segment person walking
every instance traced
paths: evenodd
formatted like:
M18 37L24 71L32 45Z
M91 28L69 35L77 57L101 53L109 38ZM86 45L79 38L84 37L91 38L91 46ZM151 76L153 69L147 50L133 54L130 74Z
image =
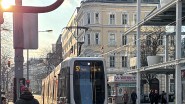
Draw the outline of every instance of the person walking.
M34 98L34 97L30 91L29 92L29 88L25 87L21 89L22 91L22 92L19 99L14 103L17 104L39 104L38 100Z
M2 104L8 104L6 102L6 98L5 97L1 97L2 102L1 100Z
M133 88L131 95L132 104L136 104L137 95L134 89Z
M154 100L155 104L158 104L159 100L160 96L159 98L159 94L157 90L155 90L154 95Z
M122 98L124 102L124 104L127 104L129 99L129 97L127 91L124 91L123 98Z
M150 103L153 104L154 102L154 92L151 88L149 95Z
M161 104L166 104L167 103L167 99L166 94L163 90L162 92L161 97Z

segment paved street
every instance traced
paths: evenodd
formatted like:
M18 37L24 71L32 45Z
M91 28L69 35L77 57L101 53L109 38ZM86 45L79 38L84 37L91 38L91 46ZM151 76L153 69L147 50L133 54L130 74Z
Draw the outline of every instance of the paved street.
M42 99L40 95L33 95L35 99L36 98L39 102L41 104L42 104ZM174 102L170 102L169 104L176 104ZM8 104L13 104L13 102L9 102ZM140 103L143 104L151 104L149 103ZM160 104L160 103L159 102L159 104Z
M169 102L171 103L167 103L170 104L176 104L173 102ZM143 104L151 104L149 103L140 103ZM159 104L161 104L160 102Z

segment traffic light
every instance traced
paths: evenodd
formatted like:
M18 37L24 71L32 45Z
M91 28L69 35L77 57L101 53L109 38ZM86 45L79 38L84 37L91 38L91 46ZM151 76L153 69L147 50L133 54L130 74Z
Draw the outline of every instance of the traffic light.
M10 67L10 61L8 61L8 67Z
M3 24L4 21L3 14L2 1L3 0L0 0L0 24Z

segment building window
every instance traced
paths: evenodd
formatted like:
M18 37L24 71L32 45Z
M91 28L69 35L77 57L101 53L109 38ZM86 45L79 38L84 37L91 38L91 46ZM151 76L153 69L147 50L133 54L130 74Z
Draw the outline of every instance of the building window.
M122 25L127 25L128 23L127 24L128 20L128 15L126 14L122 14Z
M133 14L133 25L137 23L137 19L136 14Z
M99 44L99 33L95 33L95 44Z
M99 13L95 13L95 22L96 24L99 23Z
M163 36L160 36L159 41L158 39L159 45L163 45Z
M109 39L109 45L115 45L115 34L111 33Z
M146 37L146 44L147 46L151 45L151 36L150 35Z
M110 56L110 67L115 67L115 56Z
M175 42L174 35L170 35L170 46L175 46Z
M115 23L115 14L110 14L110 24L114 25Z
M76 46L75 44L74 47L74 53L75 55Z
M136 43L137 39L135 38L137 38L135 33L134 36L134 45L136 45Z
M87 34L87 44L90 45L90 34Z
M87 13L87 24L88 24L92 23L90 21L90 13Z
M175 90L175 88L174 79L170 79L170 92L174 92Z
M127 37L128 36L124 35L122 37L122 45L126 45L127 43Z
M127 67L127 56L122 56L122 67Z
M111 95L115 95L116 93L115 87L111 87Z
M69 40L70 42L70 46L72 43L72 35Z

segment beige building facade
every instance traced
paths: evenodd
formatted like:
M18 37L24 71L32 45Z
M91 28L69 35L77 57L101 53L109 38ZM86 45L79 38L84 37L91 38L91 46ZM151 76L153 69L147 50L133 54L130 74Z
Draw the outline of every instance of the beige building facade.
M111 74L119 74L118 72L125 72L130 69L130 58L136 56L136 32L133 32L127 35L124 35L125 31L136 23L136 9L137 5L136 2L130 3L132 2L126 3L111 2L113 3L107 2L91 2L83 1L80 7L77 8L68 23L67 28L64 28L62 34L62 43L64 59L67 57L85 56L86 57L104 57L106 61L106 67L109 72L114 72ZM141 12L141 18L145 18L153 10L157 8L157 4L152 4L142 3ZM117 88L112 85L111 88L111 96L118 96L115 92ZM81 53L78 55L77 51L81 50ZM112 76L109 73L108 76ZM80 50L80 46L82 46L81 48ZM119 88L123 86L119 86ZM132 86L129 87L133 88Z
M79 41L84 41L84 43L82 46L82 51L80 56L93 57L98 57L100 56L105 58L106 60L107 71L118 70L127 71L127 69L131 67L129 67L130 63L130 58L134 57L135 55L134 50L136 50L136 32L134 32L128 35L124 35L125 31L129 28L136 23L136 3L110 3L90 2L86 2L82 3L76 17L76 19L78 22L78 26L83 26L88 28L88 30L86 31L79 32L80 36ZM156 4L142 4L141 11L142 18L143 18L149 14L152 10L156 8Z
M89 0L80 3L82 4L75 11L67 25L63 30L62 35L62 43L64 59L68 57L84 56L87 57L104 57L106 61L106 66L108 73L108 77L123 75L123 72L126 72L131 69L130 63L130 59L136 56L136 30L126 35L124 35L127 30L131 27L136 24L136 14L137 2L130 3L132 2L123 3L119 2L98 2ZM159 7L158 4L153 4L141 3L141 18L144 18ZM159 92L165 90L165 74L161 74L156 76L159 80ZM174 92L174 80L173 75L169 77L170 88L170 92ZM119 90L116 88L111 88L111 96L119 96L115 92ZM142 86L148 90L141 91L146 94L149 90L149 85L145 84L146 85ZM174 43L174 37L170 37L170 42ZM79 49L81 51L78 55ZM123 86L117 86L119 88Z

